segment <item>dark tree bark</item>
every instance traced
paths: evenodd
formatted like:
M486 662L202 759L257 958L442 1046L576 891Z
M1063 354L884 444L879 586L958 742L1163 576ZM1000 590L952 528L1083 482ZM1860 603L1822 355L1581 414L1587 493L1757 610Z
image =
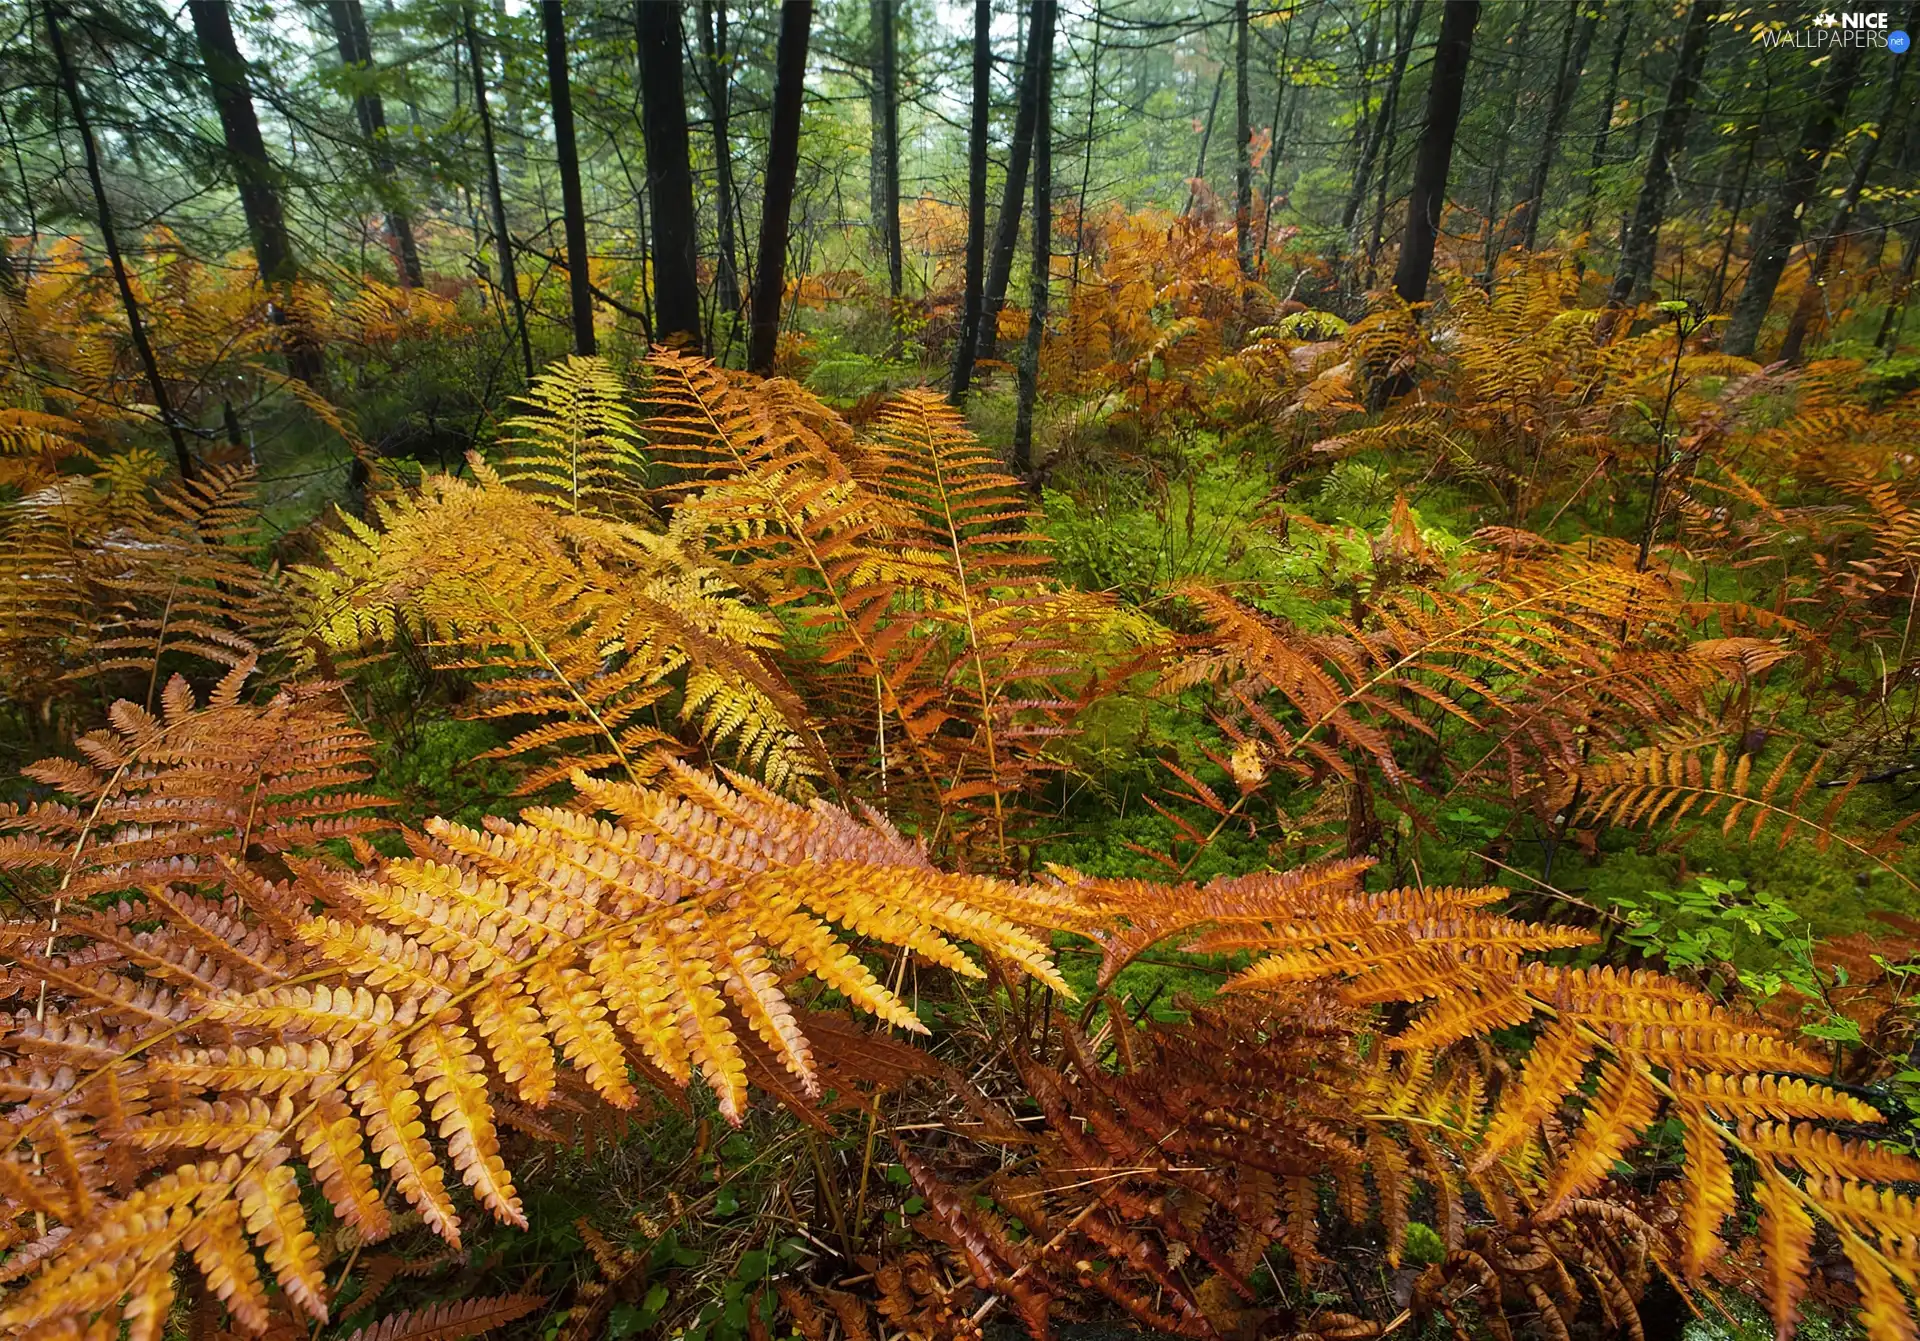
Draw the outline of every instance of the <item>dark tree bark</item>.
M800 123L803 109L806 60L812 13L812 0L782 0L776 59L776 69L764 199L752 301L749 369L764 374L771 374L776 350L785 279L785 256L797 175Z
M1091 176L1096 138L1096 119L1101 92L1100 69L1103 46L1104 0L1096 0L1095 7L1091 58L1089 64L1087 115L1084 136L1082 172L1076 208L1076 235L1070 282L1070 295L1077 294L1083 258L1087 248L1087 199L1091 184Z
M209 87L222 125L226 154L236 182L260 274L268 283L287 284L297 278L297 263L286 225L274 169L267 155L247 80L246 64L239 53L227 3L222 0L191 0L189 7Z
M734 201L730 131L730 59L727 42L727 15L725 1L701 0L700 38L703 56L708 64L708 101L716 161L716 192L718 257L716 263L716 308L731 319L739 314L740 298L733 213Z
M1495 158L1490 177L1485 209L1486 229L1483 257L1482 286L1492 293L1496 260L1505 231L1500 216L1506 168L1512 136L1503 132L1498 136ZM1534 0L1526 0L1511 38L1515 55L1509 66L1510 76L1495 95L1497 101L1509 106L1517 106L1519 70L1524 67L1534 8Z
M535 374L524 305L518 287L513 241L506 213L487 94L484 62L470 3L463 7L462 15L477 113L481 128L500 288L507 298L513 315L526 377L530 383Z
M1292 27L1290 18L1283 42L1279 83L1280 89L1276 96L1274 138L1269 153L1269 165L1260 249L1263 256L1267 250L1270 238L1272 216L1276 203L1276 187L1278 168L1290 142L1292 125L1299 102L1299 89L1292 84L1288 74L1292 67L1289 62ZM1306 35L1305 46L1311 49L1321 20L1329 6L1314 6Z
M210 91L221 122L226 155L235 179L261 279L282 293L271 303L274 323L286 325L284 292L299 277L296 254L287 229L275 171L266 151L247 79L246 63L239 53L227 3L222 0L191 0L189 8ZM299 379L317 387L324 381L324 362L320 349L296 330L288 330L288 369Z
M1204 184L1206 173L1206 164L1221 95L1228 68L1223 64L1216 77L1201 137L1198 158L1189 195L1182 211L1183 217L1191 212L1197 198L1200 186Z
M1831 57L1801 131L1799 145L1777 194L1755 232L1754 253L1743 289L1733 305L1723 339L1724 351L1742 357L1753 357L1763 323L1797 237L1802 215L1810 204L1859 71L1859 48L1841 47Z
M874 30L878 110L881 118L874 150L879 156L877 183L881 194L877 220L888 268L890 298L897 304L903 292L904 272L900 216L900 185L898 128L899 92L895 0L871 0L871 19Z
M1023 197L1032 149L1037 102L1036 71L1032 58L1033 32L1027 32L1026 53L1017 98L1015 119L986 280L977 354L980 360L993 360L998 354L998 318L1004 305L1019 233Z
M1897 111L1906 62L1895 62L1886 78L1885 96L1874 122L1874 133L1864 136L1852 174L1827 228L1810 259L1807 277L1784 338L1780 359L1798 365L1811 323L1822 305L1824 278L1840 237L1845 233L1877 159L1877 152ZM1906 21L1909 30L1920 25L1920 0L1916 0Z
M589 268L584 205L571 100L565 14L560 0L544 0L541 7L543 39L548 75L550 104L562 190L563 216L574 350L580 356L597 354L592 286Z
M1421 21L1425 0L1413 0L1411 10L1399 32L1387 87L1381 106L1370 127L1353 183L1342 213L1341 234L1343 239L1350 235L1363 203L1385 138L1395 119L1398 96ZM1383 184L1389 166L1384 163L1377 163Z
M1243 276L1251 277L1255 267L1255 252L1252 225L1252 178L1251 149L1252 133L1249 76L1249 40L1250 20L1248 0L1235 0L1236 147L1235 206L1236 247L1239 267Z
M1405 235L1394 280L1395 290L1405 303L1425 302L1440 219L1445 207L1446 188L1460 112L1465 78L1470 60L1473 33L1480 13L1480 0L1445 0L1433 63L1422 133L1416 152Z
M1590 155L1587 187L1582 219L1583 250L1576 262L1576 275L1585 274L1585 247L1590 246L1595 220L1601 171L1606 163L1607 149L1618 93L1620 73L1632 26L1634 11L1631 5L1620 7L1621 20L1610 55L1609 71L1603 91Z
M992 0L975 0L972 58L972 104L969 131L969 167L967 233L962 327L955 347L948 400L958 407L969 391L983 313L983 282L992 62L991 36Z
M1050 293L1052 245L1052 205L1051 180L1053 55L1057 0L1033 0L1033 37L1028 50L1037 70L1031 229L1030 302L1028 326L1018 370L1016 413L1012 447L1015 468L1024 478L1033 479L1032 438L1040 354Z
M1890 297L1875 338L1875 348L1886 355L1893 351L1898 333L1904 326L1906 310L1913 288L1917 265L1920 261L1920 221L1910 226L1906 237L1902 262L1894 290Z
M1693 0L1688 12L1679 51L1650 152L1646 175L1621 246L1619 264L1606 300L1610 314L1625 306L1652 284L1656 242L1673 176L1673 161L1683 145L1710 39L1710 24L1719 7L1719 0ZM1603 315L1596 334L1603 340L1612 332L1613 317Z
M117 238L117 234L102 175L98 152L76 72L69 56L59 24L65 7L52 1L44 9L49 43L82 147L98 225L128 323L130 336L158 413L173 445L178 470L183 480L193 480L195 471L185 436L171 406L171 400L148 337Z
M343 65L356 72L356 78L361 81L354 94L356 118L367 145L373 177L382 202L387 228L395 254L397 274L403 287L417 287L425 283L411 220L403 202L396 178L394 156L388 138L383 102L366 82L371 77L373 58L361 0L328 0L328 14Z
M661 342L701 348L702 324L696 265L698 244L682 66L682 36L679 0L636 0L635 17L642 99L642 129L645 146L653 254L653 285L656 331Z
M1590 3L1569 9L1562 39L1551 103L1526 195L1519 207L1524 247L1530 252L1536 249L1542 205L1559 145L1602 11L1597 4Z
M1770 64L1766 70L1761 104L1748 135L1732 198L1727 202L1728 222L1707 303L1709 311L1718 311L1725 297L1726 279L1734 247L1741 215L1746 203L1751 174L1766 121L1772 94L1771 72L1773 68Z

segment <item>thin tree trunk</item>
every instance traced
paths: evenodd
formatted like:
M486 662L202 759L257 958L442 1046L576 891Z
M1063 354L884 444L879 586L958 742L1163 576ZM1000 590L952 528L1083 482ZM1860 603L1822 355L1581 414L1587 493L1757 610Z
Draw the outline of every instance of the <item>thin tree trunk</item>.
M1216 118L1219 101L1224 87L1227 67L1223 64L1217 75L1204 124L1196 167L1188 197L1182 211L1182 218L1190 214L1197 199L1199 190L1205 180L1207 158Z
M543 0L541 11L550 100L561 183L574 350L580 357L597 354L593 299L582 187L572 110L565 16L560 0Z
M1796 239L1802 215L1811 202L1826 158L1830 150L1859 71L1858 48L1842 47L1832 55L1802 129L1799 148L1790 163L1779 193L1756 231L1754 253L1741 294L1732 307L1723 341L1723 350L1739 357L1753 357L1761 328Z
M993 360L998 354L998 318L1004 305L1020 226L1021 210L1033 143L1033 135L1037 106L1036 70L1032 60L1033 32L1027 32L1026 53L1017 97L1016 110L1006 172L987 273L977 355L980 360Z
M1767 78L1760 108L1747 141L1733 197L1730 203L1728 225L1709 295L1708 307L1710 311L1719 311L1725 297L1725 284L1736 237L1740 216L1745 205L1753 166L1770 104L1772 89L1771 79Z
M1263 213L1261 251L1263 258L1269 246L1272 214L1275 207L1277 171L1291 138L1292 123L1300 101L1300 90L1283 73L1291 68L1288 63L1292 26L1289 19L1287 35L1283 40L1281 91L1285 104L1284 115L1281 110L1283 99L1281 95L1276 95L1276 121L1273 143L1270 150L1266 204ZM1320 21L1330 6L1315 6L1308 27L1305 45L1310 49L1313 45Z
M1500 216L1505 174L1512 137L1508 132L1498 135L1495 160L1490 177L1485 211L1486 229L1483 258L1482 286L1492 293L1496 259L1505 233ZM1534 0L1526 0L1512 37L1515 59L1509 63L1510 78L1503 80L1503 88L1497 99L1511 105L1517 100L1519 71L1524 62L1534 9Z
M1811 257L1806 281L1786 332L1780 357L1783 361L1796 365L1801 361L1802 349L1813 318L1822 305L1824 277L1838 240L1848 227L1876 160L1877 152L1899 104L1900 87L1906 67L1905 62L1895 62L1886 79L1885 97L1874 123L1873 132L1865 136L1852 174L1827 229ZM1920 2L1909 10L1907 28L1920 27Z
M1426 0L1414 0L1411 11L1397 33L1396 48L1385 95L1369 130L1352 186L1342 212L1341 238L1348 238L1358 217L1383 141L1395 117L1399 90L1415 41ZM1396 25L1402 23L1402 15L1396 9ZM1383 178L1387 168L1382 164L1380 168Z
M804 83L812 10L811 0L782 0L776 59L776 71L764 199L752 301L749 369L770 375L774 364L784 291L786 249L797 175L800 125L804 101Z
M1604 90L1590 156L1588 180L1581 226L1583 240L1581 254L1576 260L1576 276L1583 275L1585 268L1585 249L1591 245L1598 199L1600 174L1606 162L1607 147L1618 95L1619 79L1625 50L1631 32L1634 10L1631 5L1621 6L1621 21L1610 56L1609 71Z
M1622 243L1619 264L1607 298L1607 313L1602 316L1595 334L1601 341L1609 337L1618 312L1652 284L1656 242L1673 176L1673 160L1682 148L1710 39L1710 24L1719 7L1719 0L1692 0L1675 66L1650 153L1646 175Z
M1015 469L1025 478L1033 479L1032 437L1040 354L1050 291L1052 245L1052 207L1051 180L1053 53L1057 0L1033 0L1034 38L1028 51L1037 68L1031 229L1030 298L1028 326L1018 370L1016 414L1012 445Z
M972 60L972 103L969 133L969 167L967 233L962 327L954 351L949 393L950 403L962 405L970 386L983 312L983 283L992 62L991 36L992 0L975 0Z
M279 292L271 306L275 324L286 326L286 294L299 275L296 254L286 226L282 201L260 129L247 78L247 65L239 53L228 6L223 0L190 0L189 8L211 95L221 122L227 158L232 169L262 281ZM322 352L296 329L288 331L287 355L290 372L315 387L325 379Z
M500 286L507 297L513 314L526 377L531 382L534 370L524 304L518 286L512 237L508 225L487 95L484 65L471 4L463 5L462 17L479 122L481 127Z
M388 139L383 102L368 82L372 77L373 59L361 0L329 0L328 12L343 65L355 71L359 84L354 95L355 115L367 144L371 168L382 203L387 227L395 251L396 269L402 286L419 287L425 283L410 216L403 206L395 177L394 156Z
M1439 226L1446 202L1446 187L1461 107L1465 77L1470 60L1473 33L1480 11L1480 0L1445 0L1427 99L1424 126L1416 153L1405 236L1395 275L1395 290L1404 302L1425 302Z
M1236 176L1235 225L1238 263L1242 276L1252 277L1255 266L1255 256L1252 217L1251 112L1249 78L1249 40L1250 20L1248 0L1235 0L1236 45L1235 54L1236 97Z
M1906 307L1911 295L1916 271L1916 263L1920 261L1920 221L1909 228L1898 280L1890 297L1875 338L1875 348L1885 354L1890 354L1894 349L1898 333L1904 324Z
M890 299L897 305L903 294L904 270L900 215L900 174L899 170L897 34L894 0L871 0L872 23L875 29L877 77L881 123L875 148L880 157L877 182L882 192L878 220L888 268Z
M1093 46L1089 67L1087 119L1084 139L1082 173L1076 208L1076 236L1069 295L1077 294L1083 257L1087 244L1086 208L1091 181L1097 110L1100 93L1100 64L1103 46L1104 0L1095 0Z
M1602 11L1596 4L1583 10L1578 6L1569 10L1558 62L1552 100L1525 198L1520 205L1523 227L1523 245L1528 252L1536 250L1542 206L1559 145Z
M698 242L682 69L682 36L679 0L635 0L635 24L642 92L642 131L645 144L653 255L652 269L656 328L660 341L701 348L703 326L697 276Z
M709 68L708 99L716 162L716 188L718 257L716 263L716 308L731 318L737 317L741 307L733 213L733 189L730 132L730 60L727 43L727 15L725 1L701 0L700 41Z
M183 480L193 480L195 472L187 441L172 408L170 397L149 340L120 247L102 175L98 152L75 69L69 57L58 22L64 6L51 2L44 9L49 42L75 126L80 137L99 228L128 323L130 335L158 413L174 447L177 468Z

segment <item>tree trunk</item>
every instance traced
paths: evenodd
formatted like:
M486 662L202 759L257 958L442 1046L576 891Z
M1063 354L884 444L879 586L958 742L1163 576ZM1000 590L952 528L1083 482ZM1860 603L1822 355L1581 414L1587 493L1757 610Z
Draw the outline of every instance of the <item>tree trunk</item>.
M1411 11L1398 34L1395 53L1381 107L1373 120L1354 180L1342 213L1341 236L1344 240L1350 235L1366 195L1369 182L1385 137L1395 117L1399 90L1415 41L1426 0L1414 0ZM1379 169L1384 180L1388 165L1380 164Z
M239 52L226 0L190 0L189 8L210 91L221 122L227 158L233 172L261 279L281 293L271 303L275 324L286 325L285 292L298 277L297 259L286 225L275 173L267 154L247 80L246 64ZM289 332L287 351L289 370L301 380L317 387L324 379L322 351L295 329Z
M881 193L877 220L887 261L890 299L897 305L903 293L904 271L900 216L900 185L898 128L899 105L895 0L871 0L872 24L874 28L878 106L881 118L874 150L881 157L877 165L877 184Z
M1101 95L1100 68L1103 46L1104 0L1096 0L1095 7L1091 57L1089 63L1087 115L1083 151L1082 174L1075 214L1076 235L1070 284L1070 306L1073 295L1077 295L1083 258L1087 245L1087 204L1096 139L1096 123L1098 104Z
M463 5L462 16L473 84L476 110L481 127L500 286L507 298L513 314L526 377L531 382L534 370L524 305L518 287L512 237L509 230L487 96L484 63L471 5Z
M411 221L402 201L395 177L394 157L388 139L383 102L371 86L373 59L361 0L328 0L328 14L343 65L356 72L355 111L362 135L366 139L372 172L384 210L387 229L394 248L397 274L403 287L421 287L424 279Z
M1204 184L1207 158L1216 118L1220 97L1224 87L1227 67L1223 64L1217 75L1210 100L1199 147L1199 154L1188 197L1182 211L1182 217L1190 214L1198 196L1199 188Z
M1416 153L1405 235L1393 284L1402 300L1411 304L1425 301L1441 217L1445 207L1447 183L1474 30L1480 11L1480 0L1445 0L1427 99L1424 125Z
M1505 231L1500 216L1505 174L1512 136L1504 131L1498 136L1495 160L1491 171L1485 211L1486 229L1483 258L1482 286L1492 293L1496 260ZM1511 78L1504 80L1502 90L1494 96L1497 100L1517 109L1519 70L1524 67L1534 8L1534 0L1526 0L1511 38L1515 57L1509 64Z
M1902 263L1894 290L1890 297L1875 338L1875 348L1884 355L1893 353L1898 335L1904 324L1906 307L1911 295L1916 272L1916 264L1920 262L1920 222L1916 222L1910 228L1906 239Z
M1663 220L1666 198L1673 179L1673 160L1682 148L1710 39L1709 25L1719 8L1719 0L1692 0L1675 66L1650 153L1647 170L1632 218L1622 241L1619 265L1607 298L1609 313L1601 318L1596 334L1602 341L1610 335L1614 320L1611 314L1628 305L1636 295L1650 287L1653 277L1657 234Z
M1299 89L1291 83L1289 60L1293 18L1289 16L1287 36L1283 39L1280 85L1281 93L1276 95L1276 120L1273 143L1269 152L1269 167L1261 242L1262 256L1269 247L1272 215L1275 207L1277 171L1291 137L1291 127L1299 102ZM1314 6L1304 46L1311 50L1321 19L1329 7Z
M1728 204L1728 223L1707 304L1709 311L1719 311L1725 296L1726 279L1735 242L1740 217L1745 205L1753 166L1771 102L1772 87L1770 74L1773 67L1769 64L1760 108L1747 139L1732 199Z
M1016 416L1012 443L1015 469L1024 477L1033 479L1032 437L1040 353L1046 318L1050 288L1052 245L1052 209L1051 180L1053 53L1057 0L1033 0L1033 37L1028 50L1037 70L1032 195L1030 304L1027 331L1018 370Z
M650 209L655 322L660 342L701 348L702 322L697 276L697 233L682 66L682 36L679 0L635 0L635 19L642 97L642 128L647 164L647 192Z
M1896 61L1886 79L1885 97L1874 123L1873 133L1865 136L1852 174L1827 229L1810 259L1807 279L1785 335L1780 356L1783 361L1796 365L1801 361L1802 349L1813 318L1822 305L1824 277L1839 238L1845 232L1875 163L1877 151L1898 108L1901 82L1907 63ZM1920 2L1909 10L1908 28L1920 27Z
M99 228L129 327L129 332L159 416L170 437L181 479L191 481L196 474L187 442L171 406L170 398L152 349L119 245L101 170L98 152L75 69L67 52L59 22L65 6L50 1L44 10L50 46L82 146Z
M1525 198L1520 205L1523 229L1523 245L1528 252L1536 250L1542 205L1563 130L1575 96L1602 10L1596 5L1581 11L1578 6L1569 10L1557 68L1552 100Z
M975 0L972 58L972 104L969 131L969 168L967 230L962 327L955 347L948 400L956 406L961 405L969 389L983 314L983 282L992 61L991 36L992 0Z
M1036 72L1032 55L1034 34L1029 30L1026 42L1027 54L1018 91L1013 132L985 286L977 358L985 361L998 357L998 318L1004 305L1020 226L1021 208L1032 149L1037 103Z
M1583 238L1581 255L1576 259L1576 276L1583 275L1585 267L1585 249L1590 246L1597 206L1600 174L1605 165L1608 141L1617 100L1620 73L1625 50L1631 32L1634 10L1630 5L1621 7L1621 22L1611 51L1608 76L1604 90L1590 157L1588 180L1581 229Z
M797 175L800 125L804 100L804 84L812 8L811 0L782 0L776 59L776 70L764 198L752 302L749 369L770 375L775 357L784 289L786 248Z
M574 353L585 357L597 354L592 287L589 268L584 205L571 100L565 14L560 0L543 0L541 11L550 100L561 183Z
M1252 228L1252 180L1251 147L1252 133L1249 76L1249 37L1250 21L1248 0L1235 0L1236 149L1235 206L1236 245L1239 268L1243 276L1252 277L1255 265L1254 238Z
M709 69L708 99L716 162L716 191L718 256L716 263L716 307L730 318L737 317L741 306L733 215L734 204L730 133L730 60L727 43L727 17L725 1L701 0L700 41Z
M1802 129L1799 146L1779 191L1756 231L1754 251L1744 287L1732 307L1722 344L1726 353L1753 358L1766 314L1798 234L1801 215L1811 203L1824 162L1831 149L1859 70L1858 48L1842 47L1831 56Z

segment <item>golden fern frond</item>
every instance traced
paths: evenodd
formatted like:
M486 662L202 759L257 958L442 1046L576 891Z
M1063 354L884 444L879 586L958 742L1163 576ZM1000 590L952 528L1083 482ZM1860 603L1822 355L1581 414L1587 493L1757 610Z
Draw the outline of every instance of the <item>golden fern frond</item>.
M1842 827L1842 811L1859 786L1859 776L1825 781L1830 751L1819 751L1808 758L1799 743L1788 747L1769 770L1757 768L1754 754L1730 752L1724 744L1683 743L1651 746L1597 760L1581 774L1587 797L1582 813L1594 821L1636 826L1675 828L1690 819L1702 823L1716 819L1723 834L1741 831L1752 842L1771 829L1780 848L1796 838L1806 838L1823 854L1836 844L1882 867L1914 889L1914 881L1889 859L1903 836L1920 818L1920 813L1906 817L1876 833ZM1820 802L1819 790L1831 793Z
M628 404L630 393L622 378L605 358L571 355L547 365L517 402L526 411L503 422L505 455L498 469L502 482L550 498L566 511L632 516L643 507L646 463L638 442L638 422Z
M316 1320L328 1316L313 1230L298 1194L303 1164L335 1214L369 1238L392 1229L375 1170L449 1243L462 1240L455 1176L496 1220L526 1222L497 1134L505 1104L546 1105L561 1066L617 1108L638 1103L631 1070L684 1082L698 1072L737 1123L760 1055L812 1093L821 1073L785 983L802 972L891 1024L920 1032L918 1016L877 978L856 951L866 941L901 947L957 973L983 977L968 944L1066 994L1041 930L1086 924L1090 913L1065 892L938 872L917 845L876 818L865 822L821 803L802 807L743 777L728 783L673 765L658 790L576 776L581 808L536 807L476 830L436 819L410 858L328 873L288 853L296 879L298 977L199 974L177 1000L144 989L145 960L123 953L128 921L105 916L9 925L15 984L38 988L32 1016L0 1042L0 1099L10 1155L0 1163L0 1190L35 1273L0 1305L0 1328L164 1317L162 1281L185 1251L243 1329L267 1325L267 1269L292 1304ZM102 812L127 781L170 772L128 768L138 751L175 759L198 716L152 719L124 704L118 736L90 745L91 764L55 771ZM115 866L123 880L137 853L171 866L177 884L243 888L231 871L273 841L228 843L223 811L200 847L206 867L166 862L161 835L119 824ZM37 815L31 828L72 841L73 806ZM211 913L169 892L154 907L189 910L193 928ZM24 852L40 866L59 856L57 843ZM188 749L171 772L191 778L198 753ZM236 687L205 714L241 709ZM185 784L157 789L184 800L198 793ZM263 798L260 834L280 803ZM221 739L197 741L219 764Z
M433 476L419 493L378 502L376 526L346 519L320 539L330 564L295 569L297 639L309 662L329 651L378 651L406 631L429 642L451 666L475 671L483 691L471 714L494 719L533 719L493 755L534 760L521 791L538 792L580 769L644 782L677 743L659 725L663 707L691 722L709 748L722 748L775 786L801 791L830 770L806 709L769 660L781 632L777 621L746 603L723 569L701 556L678 527L661 536L614 520L557 511L533 495L509 488L477 462L474 482Z

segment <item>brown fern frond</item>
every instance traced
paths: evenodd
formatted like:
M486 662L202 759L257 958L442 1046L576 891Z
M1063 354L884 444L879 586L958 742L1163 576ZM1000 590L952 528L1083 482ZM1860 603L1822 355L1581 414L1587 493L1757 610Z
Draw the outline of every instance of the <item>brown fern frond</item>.
M1716 819L1722 834L1741 832L1751 842L1772 830L1776 847L1802 836L1823 854L1836 844L1880 866L1914 889L1920 887L1890 860L1902 837L1920 818L1912 814L1874 834L1845 826L1841 813L1859 785L1859 777L1826 780L1828 751L1804 759L1800 745L1789 746L1769 769L1758 768L1752 753L1732 753L1723 745L1686 744L1651 746L1596 761L1581 773L1587 798L1582 812L1595 820L1626 825L1675 828L1690 819L1698 823Z

